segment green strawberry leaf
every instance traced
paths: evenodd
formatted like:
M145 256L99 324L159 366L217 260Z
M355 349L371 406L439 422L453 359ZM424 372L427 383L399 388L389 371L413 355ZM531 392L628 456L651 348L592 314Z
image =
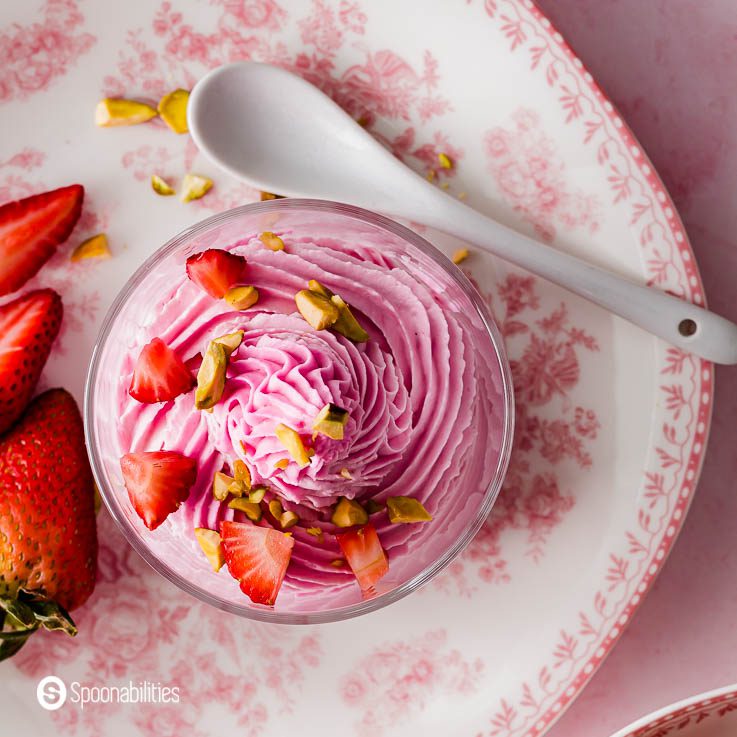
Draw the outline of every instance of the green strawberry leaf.
M37 627L36 616L32 608L27 604L17 599L0 598L0 609L4 610L5 618L5 625L13 628L17 630L34 629Z
M21 649L35 629L26 629L26 630L14 632L0 632L0 662L13 656Z
M39 601L29 605L35 617L35 621L44 628L51 631L57 630L61 630L72 636L76 636L78 630L73 620L66 610L54 601Z

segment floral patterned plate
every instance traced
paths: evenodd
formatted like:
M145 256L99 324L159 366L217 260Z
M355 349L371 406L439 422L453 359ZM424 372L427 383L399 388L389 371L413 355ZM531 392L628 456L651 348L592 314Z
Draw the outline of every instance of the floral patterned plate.
M737 685L731 685L685 699L658 710L640 719L617 732L613 737L665 737L669 735L684 737L732 737L737 731Z
M657 574L683 522L700 470L709 424L712 393L712 366L677 351L572 295L477 252L462 265L489 301L506 336L518 401L516 448L504 492L483 530L461 558L425 589L382 611L353 621L311 628L265 626L231 617L194 601L153 573L129 548L104 512L100 517L100 579L90 603L76 613L80 636L38 636L4 669L0 705L4 729L39 735L246 735L322 734L529 737L544 732L577 695L615 643ZM85 370L102 316L119 288L144 257L184 227L213 212L257 198L258 194L207 167L187 135L175 136L159 122L123 129L96 129L91 119L95 103L103 94L155 99L178 86L190 87L208 68L248 57L285 65L322 87L412 166L472 205L544 241L703 305L705 299L691 249L667 193L620 117L550 23L527 0L474 0L428 4L417 0L216 0L164 1L26 0L0 9L0 201L78 180L88 188L84 217L69 243L33 282L57 288L65 300L65 330L45 373L44 385L63 384L81 396ZM36 683L48 673L86 685L118 685L145 680L182 689L179 704L68 704L50 713L36 704ZM176 182L190 169L213 176L216 186L203 200L188 204L153 194L147 180L153 172ZM69 263L69 248L98 231L107 231L114 255L109 261ZM460 244L428 231L427 235L449 254ZM451 158L452 168L440 166L440 152Z

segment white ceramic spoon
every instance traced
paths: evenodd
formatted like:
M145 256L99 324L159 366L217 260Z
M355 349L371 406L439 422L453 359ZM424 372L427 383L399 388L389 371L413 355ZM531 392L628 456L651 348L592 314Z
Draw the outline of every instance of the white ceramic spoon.
M737 326L724 318L655 289L643 286L538 242L484 216L433 185L400 162L326 95L298 76L275 66L250 62L240 62L220 67L207 74L194 88L188 106L188 127L198 147L215 163L233 175L259 189L290 196L318 198L348 203L428 225L456 236L586 298L671 343L716 363L737 363Z

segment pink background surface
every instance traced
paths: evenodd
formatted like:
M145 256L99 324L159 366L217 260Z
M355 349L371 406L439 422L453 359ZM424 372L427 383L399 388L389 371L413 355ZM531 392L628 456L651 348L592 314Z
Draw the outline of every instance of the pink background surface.
M737 7L732 0L541 0L540 4L621 111L656 166L678 206L699 261L710 307L737 321ZM737 369L717 368L714 419L701 482L679 540L654 587L616 648L574 705L549 734L553 737L604 737L649 711L693 694L737 681L737 398Z

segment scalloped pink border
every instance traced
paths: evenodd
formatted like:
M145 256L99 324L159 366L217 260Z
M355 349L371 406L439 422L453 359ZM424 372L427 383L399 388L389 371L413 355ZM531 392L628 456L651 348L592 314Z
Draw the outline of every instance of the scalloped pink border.
M695 718L695 725L716 714L720 718L737 710L737 687L731 685L723 688L697 695L670 705L640 719L616 733L613 737L661 737L673 731L679 731L692 724L691 719Z
M713 366L708 362L700 360L695 362L694 390L691 408L695 415L690 456L682 471L683 480L679 488L668 495L678 494L670 516L661 524L660 541L643 566L644 576L632 578L633 585L637 582L636 588L620 611L608 618L613 622L604 638L597 643L594 654L579 665L574 676L568 680L563 679L557 687L557 694L547 694L538 704L539 712L527 712L521 726L511 726L517 714L514 706L502 700L501 711L492 716L492 735L519 734L525 737L538 737L549 729L578 695L613 648L661 569L681 528L694 494L703 461L713 405ZM692 249L683 225L663 184L636 138L581 61L544 13L529 0L505 0L530 15L523 20L536 24L538 30L552 40L553 46L561 51L568 64L566 71L579 78L593 94L602 114L612 123L627 151L631 162L644 176L654 198L658 210L664 217L680 258L679 273L685 275L685 283L679 278L686 297L697 304L706 304L703 287ZM485 0L486 10L493 19L499 11L497 0ZM512 30L508 24L502 26L502 32L509 34ZM554 702L546 708L541 705L554 696Z

